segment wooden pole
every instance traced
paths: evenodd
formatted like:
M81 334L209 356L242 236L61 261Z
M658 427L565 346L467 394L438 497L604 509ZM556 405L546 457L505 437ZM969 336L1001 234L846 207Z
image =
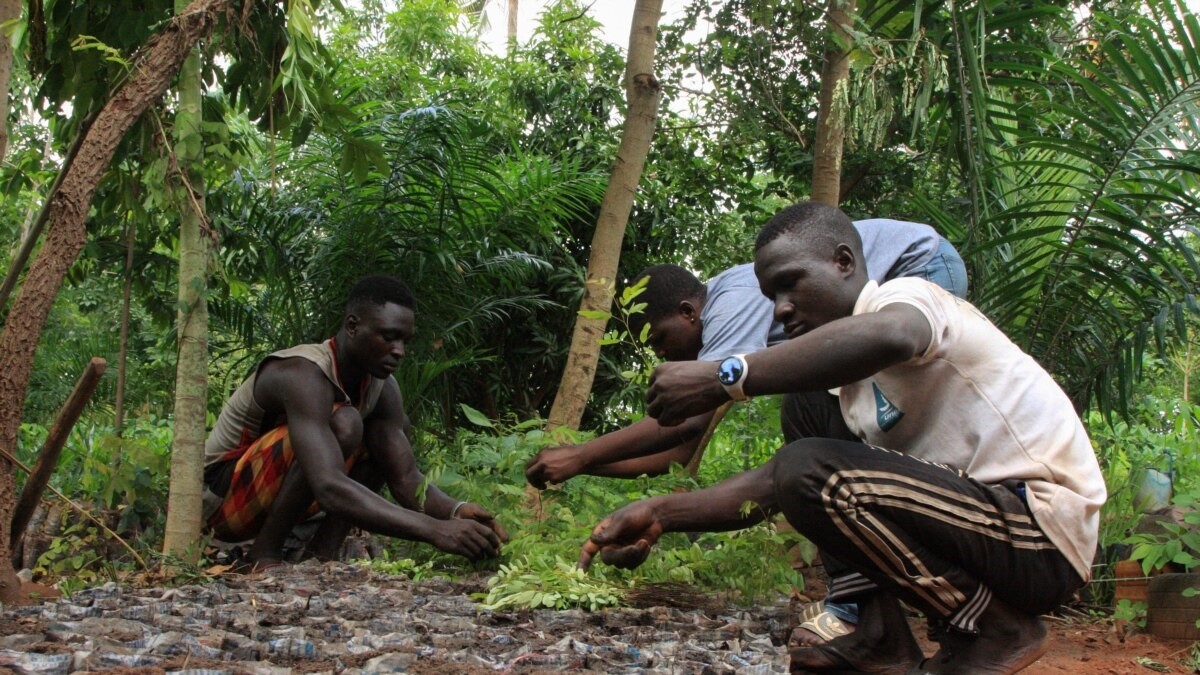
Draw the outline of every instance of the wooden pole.
M106 368L106 359L93 357L77 382L72 393L60 411L39 454L14 510L10 531L10 550L16 549L55 468L59 456L73 427L95 390Z
M690 476L694 479L698 477L698 469L710 441L714 433L716 428L733 405L733 401L727 401L717 408L696 449L688 462L686 468Z

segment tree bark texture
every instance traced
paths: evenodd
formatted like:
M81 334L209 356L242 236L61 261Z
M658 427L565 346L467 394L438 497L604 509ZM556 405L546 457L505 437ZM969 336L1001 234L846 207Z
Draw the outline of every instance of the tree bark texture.
M105 105L89 129L74 163L50 201L46 239L30 269L0 335L0 447L14 452L25 395L40 334L65 274L86 243L85 222L98 184L110 164L116 148L134 121L167 91L185 58L201 37L210 33L220 14L229 11L231 0L196 0L151 38L132 60L134 69L130 78ZM11 523L14 489L14 467L7 460L0 460L0 523ZM11 602L20 591L16 575L8 565L0 563L0 602ZM0 560L10 560L11 543L7 536L0 537Z
M209 253L207 220L205 215L203 178L202 174L203 148L201 140L202 102L200 57L195 49L183 64L178 83L179 98L175 118L178 202L180 218L177 331L179 338L174 409L174 439L172 451L167 515L164 533L163 553L191 564L198 562L201 525L204 447L206 432L207 369L208 361L206 293Z
M853 24L856 0L829 0L826 22L829 35L829 42L825 53L821 79L816 137L814 145L813 172L811 200L837 206L840 195L840 181L842 162L845 112L843 95L842 106L838 104L838 89L844 87L848 79L852 38L849 31Z
M654 57L658 24L661 14L662 0L638 0L633 13L626 76L628 110L621 141L601 207L591 246L587 276L581 310L611 312L622 242L636 192L652 141L662 88L654 73ZM578 428L590 394L600 353L599 339L603 336L606 322L577 315L564 376L551 410L548 426L550 430L562 426Z
M13 51L11 35L14 24L20 17L22 4L20 0L0 0L0 162L5 158L9 136L8 125L8 117L10 97L9 93L11 78L13 55Z

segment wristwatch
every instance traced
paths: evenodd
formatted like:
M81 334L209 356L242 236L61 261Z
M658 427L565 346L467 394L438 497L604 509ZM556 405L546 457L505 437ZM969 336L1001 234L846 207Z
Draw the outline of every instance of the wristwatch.
M733 401L745 401L751 398L743 390L743 384L748 374L748 365L743 354L730 356L719 363L717 374L718 379Z

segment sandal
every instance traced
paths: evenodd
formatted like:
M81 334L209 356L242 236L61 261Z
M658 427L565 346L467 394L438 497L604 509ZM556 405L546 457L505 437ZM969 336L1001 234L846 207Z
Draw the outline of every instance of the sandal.
M798 646L815 646L848 634L853 631L843 621L825 609L823 602L817 602L808 604L797 618L800 622L793 631L790 642ZM796 640L796 634L797 630L804 630L820 639L818 640Z

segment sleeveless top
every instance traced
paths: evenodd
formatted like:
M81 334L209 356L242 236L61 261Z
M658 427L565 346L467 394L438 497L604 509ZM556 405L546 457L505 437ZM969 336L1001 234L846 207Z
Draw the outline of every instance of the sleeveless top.
M262 361L252 374L236 389L225 404L206 442L205 449L205 467L214 464L231 450L248 447L254 440L271 429L263 427L266 413L254 398L253 392L258 372L269 361L277 359L298 358L305 359L317 365L335 390L340 401L348 403L353 400L344 389L340 381L335 354L335 342L332 338L317 344L305 344L272 353ZM366 375L357 407L364 421L370 416L378 402L386 380ZM273 426L286 424L282 411L272 422L276 422Z

